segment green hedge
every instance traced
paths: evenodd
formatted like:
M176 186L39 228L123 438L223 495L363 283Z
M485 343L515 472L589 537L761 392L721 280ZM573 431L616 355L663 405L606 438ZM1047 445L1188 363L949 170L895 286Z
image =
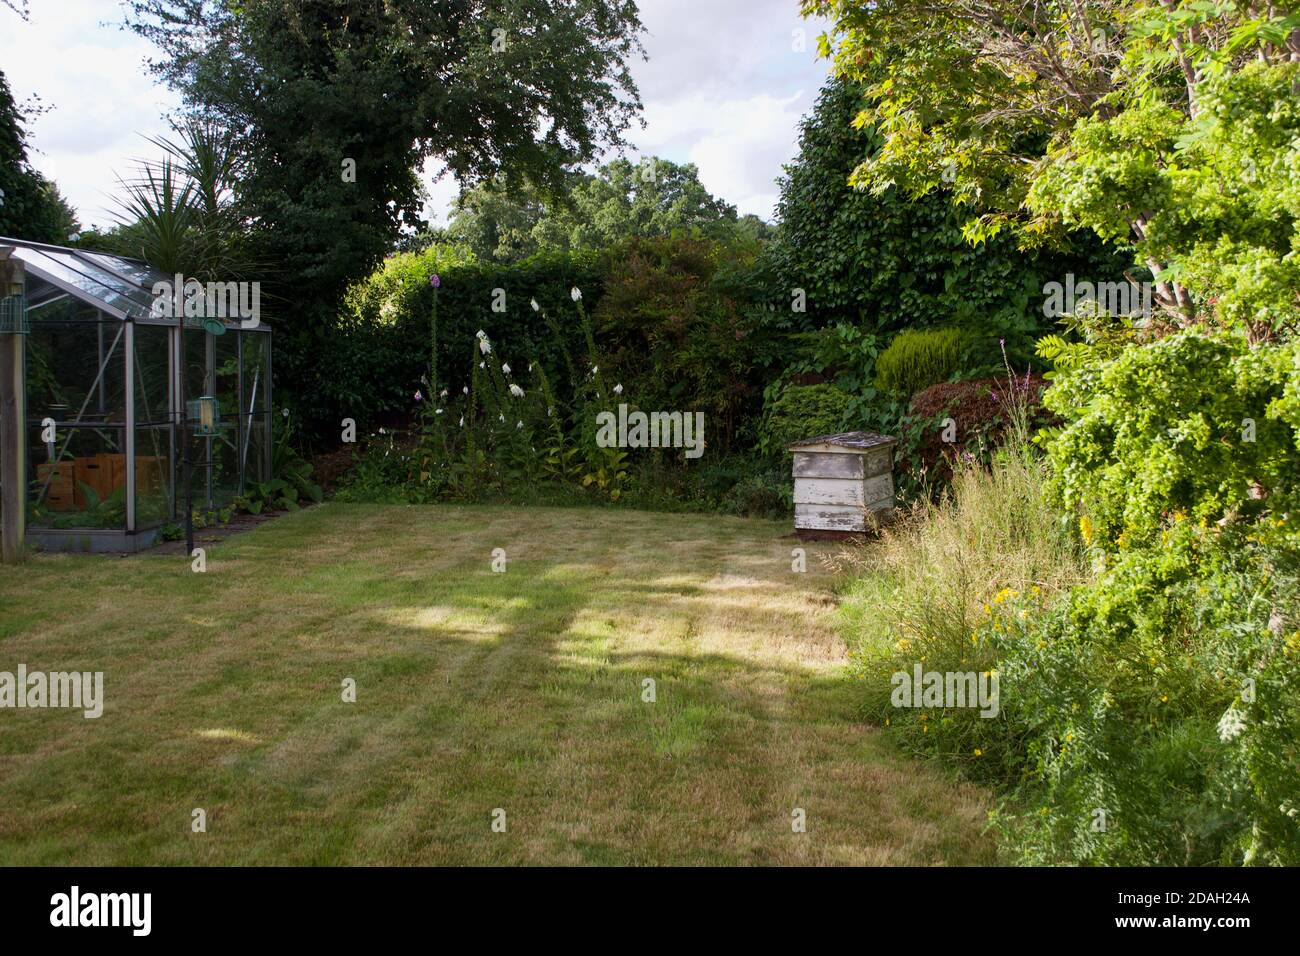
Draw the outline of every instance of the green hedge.
M510 266L477 264L462 250L434 247L420 252L394 255L371 277L349 290L341 315L328 335L323 335L317 354L318 381L315 417L327 425L344 417L354 418L363 431L385 421L405 419L413 408L415 391L426 391L431 344L430 325L435 293L428 279L438 273L438 380L444 388L450 383L463 384L466 349L480 329L512 355L536 355L559 383L567 382L556 338L531 303L533 299L551 316L572 315L571 288L579 287L589 310L602 296L602 270L595 253L544 254ZM582 352L582 333L575 323L559 322L556 327L574 353ZM495 301L504 302L503 312L492 309Z
M762 429L763 449L769 453L780 454L793 442L839 431L850 401L849 395L836 387L828 384L810 385L786 385L768 409Z

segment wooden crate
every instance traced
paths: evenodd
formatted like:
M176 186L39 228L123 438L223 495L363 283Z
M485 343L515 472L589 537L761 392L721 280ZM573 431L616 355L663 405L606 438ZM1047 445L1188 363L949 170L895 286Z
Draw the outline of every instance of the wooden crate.
M119 474L119 461L123 456L110 453L96 455L76 458L76 480L75 484L76 502L78 507L85 508L89 506L83 486L87 486L94 490L101 502L106 499L124 482L116 479Z
M53 511L68 511L76 509L75 462L65 461L57 464L49 463L37 465L38 487L46 487L41 503L47 508Z
M102 474L105 485L101 495L106 497L118 489L126 487L126 455L119 453L105 453L98 456L103 468Z
M165 477L167 466L167 458L159 456L136 456L136 489L138 493L153 494L161 492L166 486Z
M96 456L98 467L95 471L96 483L88 482L103 499L120 489L126 487L126 455L118 453L106 453ZM135 480L137 493L156 493L162 490L165 484L164 480L167 458L158 456L137 456Z
M859 532L867 530L873 515L890 511L894 506L894 490L892 477L893 455L896 439L864 432L851 432L817 437L793 444L789 449L793 455L795 526L797 530L837 532Z

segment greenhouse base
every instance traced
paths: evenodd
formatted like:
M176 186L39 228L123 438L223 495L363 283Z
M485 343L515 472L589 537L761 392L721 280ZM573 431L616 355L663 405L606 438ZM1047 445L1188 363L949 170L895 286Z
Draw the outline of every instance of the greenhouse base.
M159 529L130 533L121 530L61 529L37 529L29 528L26 535L27 544L42 551L51 552L114 553L136 553L152 547L159 541Z

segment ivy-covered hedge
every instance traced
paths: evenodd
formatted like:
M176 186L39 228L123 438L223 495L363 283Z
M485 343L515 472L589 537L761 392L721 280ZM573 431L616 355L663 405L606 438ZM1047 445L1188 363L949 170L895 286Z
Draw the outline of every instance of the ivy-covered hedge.
M892 333L904 329L951 325L987 332L993 342L1003 337L1013 363L1020 367L1032 354L1034 340L1050 326L1041 311L1043 284L1060 280L1066 273L1120 279L1123 265L1091 235L1076 236L1077 254L1021 251L1012 236L999 236L973 247L961 232L972 211L955 206L949 193L941 189L915 200L894 187L879 195L849 186L848 176L881 142L872 128L857 129L852 122L864 103L856 85L838 78L825 87L801 131L800 153L781 182L779 241L775 247L777 273L786 299L796 287L807 291L806 325L814 329L845 320L873 333Z

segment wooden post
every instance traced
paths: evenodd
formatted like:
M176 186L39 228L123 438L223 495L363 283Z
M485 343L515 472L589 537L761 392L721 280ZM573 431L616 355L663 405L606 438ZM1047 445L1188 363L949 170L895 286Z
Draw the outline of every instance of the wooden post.
M0 332L0 562L17 563L24 559L26 492L24 345L24 340L16 328L13 332ZM21 291L24 275L22 262L5 257L0 258L0 294L8 294L7 290L16 287Z

